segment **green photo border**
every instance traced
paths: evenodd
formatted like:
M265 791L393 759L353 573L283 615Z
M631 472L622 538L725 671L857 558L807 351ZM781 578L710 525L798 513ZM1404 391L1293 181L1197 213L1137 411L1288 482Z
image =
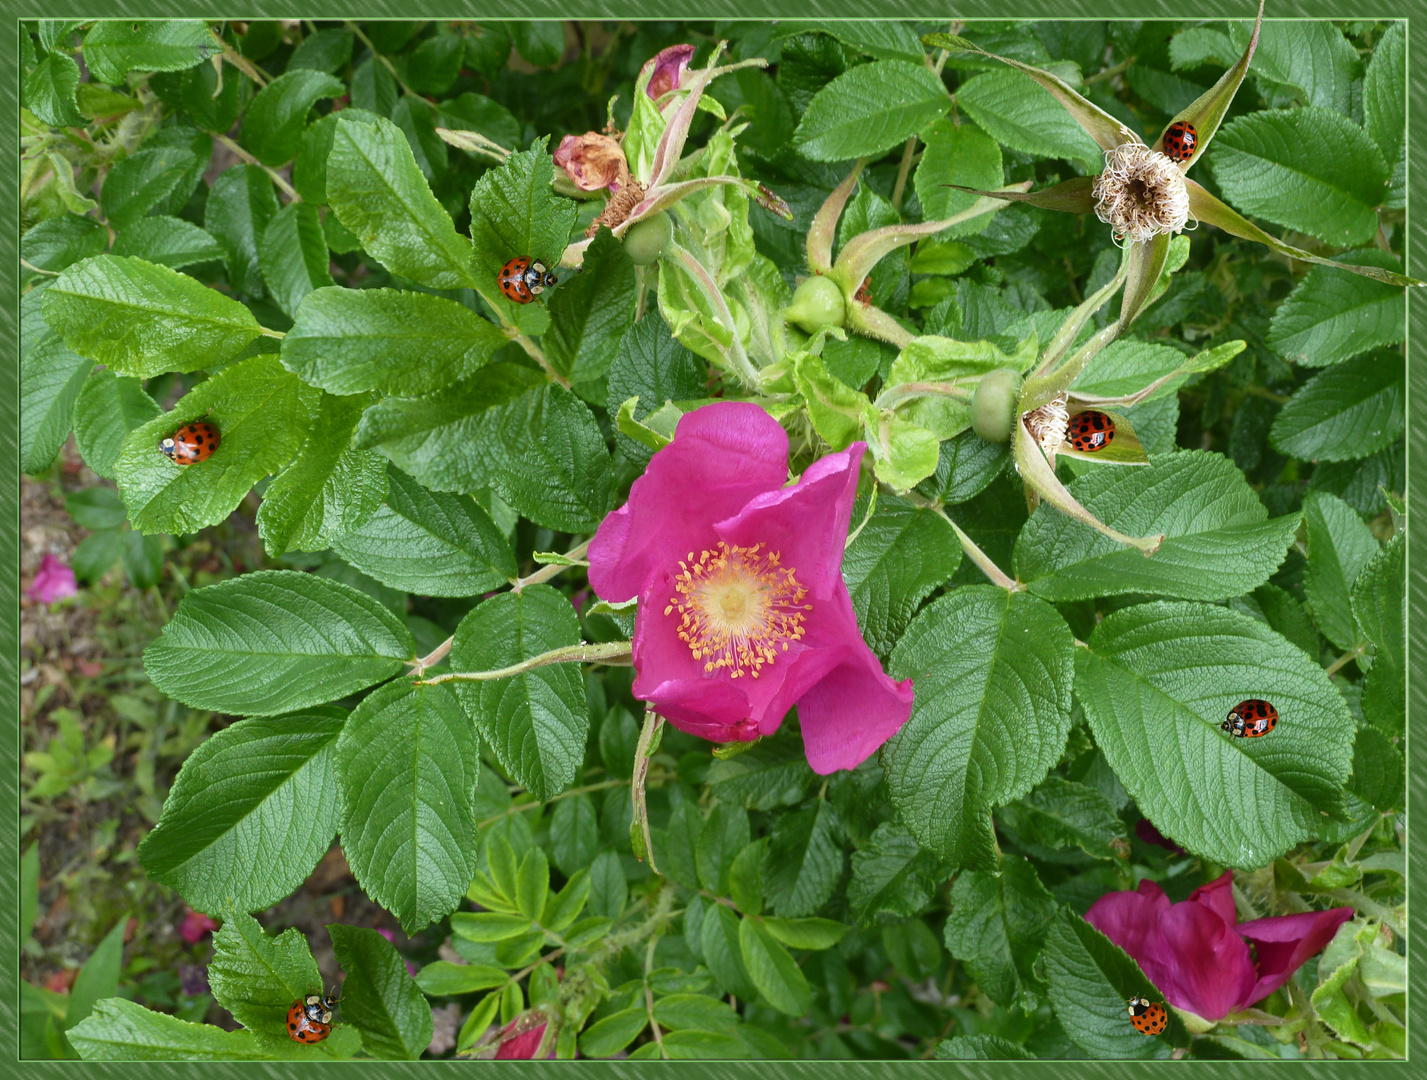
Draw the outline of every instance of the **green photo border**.
M0 743L0 790L10 810L0 831L0 943L12 960L0 966L0 1071L25 1079L83 1076L168 1080L197 1075L218 1080L301 1079L311 1066L276 1063L95 1063L18 1061L19 759L19 431L18 169L0 170L0 192L9 225L0 234L0 277L7 302L0 305L5 351L0 367L0 451L6 476L0 498L0 715L12 717L13 735ZM422 0L307 0L301 3L245 0L231 13L233 18L412 18L668 18L672 8L679 20L771 17L908 19L969 18L1253 18L1253 0L963 0L951 5L929 0L625 0L482 0L478 3ZM1006 1077L1071 1080L1149 1076L1174 1066L1150 1062L702 1062L652 1063L582 1061L577 1063L504 1062L505 1075L545 1076L554 1071L612 1080L664 1072L693 1080L749 1080L766 1077L827 1080L966 1078L984 1080ZM1410 0L1391 0L1356 11L1342 0L1270 0L1265 18L1408 19L1408 196L1427 197L1427 80L1416 74L1413 57L1427 57L1427 8ZM20 88L18 20L44 17L213 17L213 11L230 5L180 0L90 0L86 3L0 0L10 20L0 59L5 102L0 143L17 149ZM1408 1062L1191 1062L1184 1067L1265 1079L1289 1069L1298 1077L1324 1078L1361 1067L1382 1080L1408 1079L1411 1059L1427 1062L1427 1021L1414 1022L1417 1002L1427 1000L1427 964L1415 964L1409 947ZM1408 670L1415 673L1415 659L1427 657L1427 586L1421 573L1413 574L1421 526L1408 541ZM1408 406L1427 397L1427 295L1409 299ZM427 1077L492 1066L467 1062L351 1062L325 1066L350 1076ZM1409 214L1404 242L1405 272L1427 277L1426 218ZM1427 795L1427 748L1408 741L1408 806ZM1409 880L1411 892L1427 898L1422 835L1408 831ZM1409 478L1427 458L1427 426L1409 422L1407 464ZM1427 702L1427 679L1408 677L1408 730ZM1423 901L1408 910L1413 935L1424 933ZM1410 514L1419 513L1409 484Z

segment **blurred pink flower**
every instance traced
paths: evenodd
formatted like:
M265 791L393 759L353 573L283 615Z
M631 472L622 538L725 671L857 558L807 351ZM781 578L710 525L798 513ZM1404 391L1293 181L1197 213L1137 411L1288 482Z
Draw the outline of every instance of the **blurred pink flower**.
M206 935L218 929L219 923L207 915L185 906L185 914L180 927L180 935L187 944L196 944Z
M618 141L611 136L591 131L581 135L566 135L553 154L554 163L565 171L570 180L581 190L591 191L609 188L613 193L629 182L628 165L623 151Z
M516 1018L504 1027L498 1037L502 1040L495 1055L495 1060L529 1060L535 1057L545 1036L548 1024L544 1021L527 1030L521 1030L535 1018L536 1014L527 1014ZM552 1047L546 1058L555 1058L555 1052Z
M1228 872L1198 888L1184 902L1172 903L1156 883L1143 879L1135 890L1115 891L1099 898L1084 917L1135 960L1170 1004L1213 1022L1261 1000L1288 981L1296 970L1327 945L1341 924L1353 916L1351 907L1263 918L1239 925L1232 895L1232 875Z
M51 604L77 594L77 588L75 574L69 565L52 554L46 554L42 559L33 581L26 593L30 598L40 603Z
M681 44L666 48L645 64L641 72L641 77L653 67L653 73L649 80L646 91L649 97L657 101L663 94L679 89L684 75L695 51L695 46L688 44Z

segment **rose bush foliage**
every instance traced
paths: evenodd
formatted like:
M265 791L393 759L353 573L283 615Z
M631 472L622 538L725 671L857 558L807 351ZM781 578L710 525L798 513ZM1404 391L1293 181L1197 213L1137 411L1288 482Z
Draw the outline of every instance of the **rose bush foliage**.
M78 576L160 574L163 550L237 512L262 534L268 566L188 594L143 658L150 679L173 699L234 718L187 761L138 856L149 874L216 921L211 992L242 1027L230 1033L105 998L65 1038L85 1059L419 1057L432 1037L431 1002L460 1005L458 1053L494 1057L1392 1057L1404 1053L1404 697L1404 23L1253 22L1015 23L37 22L23 32L22 466L42 472L69 436L107 487L75 504L99 539ZM311 1048L285 1038L286 1004L320 987L307 941L252 918L302 885L335 838L362 888L414 937L404 955L374 930L329 928L345 976L334 1034ZM211 458L184 468L158 454L158 439L205 417L223 436ZM1234 986L1177 983L1176 950L1232 951ZM514 257L540 261L560 279L533 303L514 303L497 279ZM1234 741L1219 724L1246 698L1273 701L1281 719L1269 737ZM1203 129L1192 182L1160 153L1167 124L1187 117ZM1162 1036L1140 1036L1124 1010L1136 994L1176 1007ZM1116 431L1102 448L1074 435L1096 414ZM1133 201L1154 184L1159 217Z

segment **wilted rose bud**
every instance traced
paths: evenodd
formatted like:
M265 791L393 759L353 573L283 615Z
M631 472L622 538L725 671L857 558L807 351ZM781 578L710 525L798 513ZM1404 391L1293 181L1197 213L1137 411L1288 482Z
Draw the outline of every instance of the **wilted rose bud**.
M607 188L617 191L628 182L629 176L627 161L619 143L610 136L595 132L588 132L581 136L566 135L553 155L554 163L563 169L575 185L582 190L591 191Z
M666 48L645 64L641 72L641 77L652 68L653 72L647 85L647 92L650 98L657 100L664 94L680 88L683 75L687 69L695 51L695 45L682 44Z

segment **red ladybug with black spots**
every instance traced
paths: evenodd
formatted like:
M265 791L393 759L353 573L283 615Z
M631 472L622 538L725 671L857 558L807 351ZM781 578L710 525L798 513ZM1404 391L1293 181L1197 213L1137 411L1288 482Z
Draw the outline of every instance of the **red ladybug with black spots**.
M1251 738L1262 737L1273 731L1280 717L1275 706L1269 702L1261 699L1247 699L1237 704L1220 727L1234 738Z
M1103 412L1092 410L1088 410L1075 414L1070 420L1067 436L1073 449L1087 453L1097 452L1106 448L1115 437L1115 427L1113 419Z
M287 1020L288 1035L292 1040L306 1044L315 1044L327 1038L331 1031L332 1013L335 1003L331 998L325 995L310 994L293 1002L289 1010Z
M1146 997L1131 997L1128 1001L1128 1013L1135 1029L1148 1036L1160 1035L1167 1025L1167 1011L1161 1003L1151 1003Z
M514 303L530 304L546 288L555 286L558 282L557 278L543 263L528 256L519 256L509 260L499 272L498 285L503 295Z
M163 454L176 464L186 466L208 459L218 447L220 442L220 433L215 425L205 420L182 425L174 434L161 440L158 447Z
M1197 132L1194 126L1184 121L1177 121L1169 126L1163 136L1163 153L1176 163L1186 161L1193 156L1198 147Z

